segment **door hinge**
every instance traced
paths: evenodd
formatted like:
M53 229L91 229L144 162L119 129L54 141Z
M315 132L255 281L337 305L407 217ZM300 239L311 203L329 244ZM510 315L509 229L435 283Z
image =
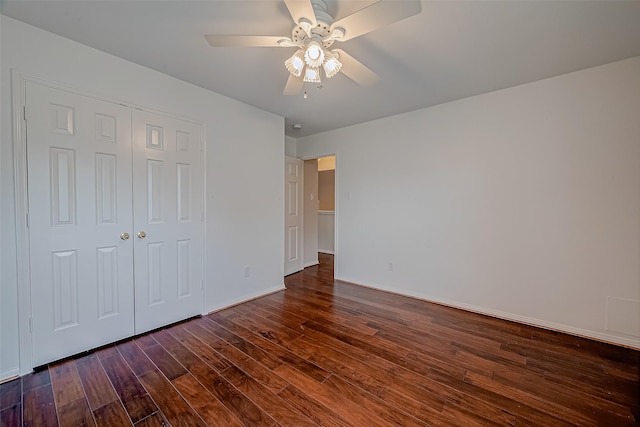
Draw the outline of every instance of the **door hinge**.
M26 213L26 227L29 228L30 226L30 222L29 213Z
M27 121L27 113L26 106L27 105L23 106L23 117L24 121Z
M29 318L28 324L29 328L29 332L32 332L32 318Z

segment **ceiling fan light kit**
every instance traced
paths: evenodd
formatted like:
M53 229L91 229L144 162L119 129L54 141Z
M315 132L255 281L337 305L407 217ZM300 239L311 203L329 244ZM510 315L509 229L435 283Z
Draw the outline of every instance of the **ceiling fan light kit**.
M337 56L332 52L325 52L325 60L323 64L323 68L327 77L330 78L339 73L342 67L342 63L338 60Z
M311 83L319 83L321 82L319 70L318 68L311 68L307 67L305 70L305 74L303 80L304 82Z
M206 39L212 47L297 47L296 52L283 63L290 74L283 93L287 95L294 95L300 91L304 83L321 83L320 68L322 68L326 77L330 78L341 72L360 85L371 85L379 79L375 73L359 61L340 49L329 50L335 41L346 41L387 25L417 14L422 10L421 0L396 1L392 0L379 0L335 22L333 18L328 12L327 6L324 0L284 0L288 10L295 23L290 37L234 35L205 35Z
M297 50L290 58L285 61L285 67L292 75L296 77L300 77L305 65L304 54L302 50Z

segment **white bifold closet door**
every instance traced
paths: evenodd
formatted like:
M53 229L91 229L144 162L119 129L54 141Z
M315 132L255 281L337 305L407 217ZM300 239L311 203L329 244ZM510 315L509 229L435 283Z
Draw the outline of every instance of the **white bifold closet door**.
M200 126L172 118L133 109L133 123L134 169L133 173L135 241L135 331L141 333L201 313L203 307L202 288L202 171Z
M202 313L202 175L200 126L155 114L132 110L124 106L32 83L26 83L26 97L29 221L33 362L37 366Z

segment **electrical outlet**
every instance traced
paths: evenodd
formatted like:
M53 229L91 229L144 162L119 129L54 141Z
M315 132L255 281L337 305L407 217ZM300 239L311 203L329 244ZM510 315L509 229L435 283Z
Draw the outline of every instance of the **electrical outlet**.
M246 278L250 277L251 273L251 269L250 266L244 266L243 271L245 279Z
M392 272L394 269L394 267L393 262L389 261L388 264L388 270Z

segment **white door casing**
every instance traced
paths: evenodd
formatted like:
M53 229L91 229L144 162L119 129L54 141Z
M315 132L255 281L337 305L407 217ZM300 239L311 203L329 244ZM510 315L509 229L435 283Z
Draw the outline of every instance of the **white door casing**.
M202 199L202 138L200 125L144 111L133 110L134 217L135 261L135 292L136 334L203 313L202 270Z
M294 273L303 269L303 258L302 253L303 235L302 231L303 217L302 207L303 199L303 160L285 156L285 236L284 273L287 275Z
M132 233L131 187L132 181L130 108L31 83L26 84L30 258L33 322L32 326L33 362L35 366L130 336L134 330L133 279L133 240L121 240L121 233Z

